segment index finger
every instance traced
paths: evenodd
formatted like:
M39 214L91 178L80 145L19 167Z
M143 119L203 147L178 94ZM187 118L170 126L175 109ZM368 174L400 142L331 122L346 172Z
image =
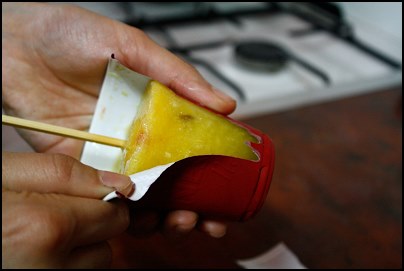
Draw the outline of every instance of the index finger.
M125 44L120 44L121 51L116 56L118 60L126 66L133 70L150 77L160 82L179 94L204 106L223 114L230 114L235 110L236 104L235 100L229 96L218 90L205 80L195 68L164 48L163 48L150 39L145 33L138 29L124 25L128 33L127 39L124 39Z
M133 192L134 188L133 184L128 176L97 170L81 163L77 160L69 156L58 154L20 153L14 153L2 152L2 187L14 191L29 191L41 193L56 193L100 199L112 191L117 190L123 195L128 196Z

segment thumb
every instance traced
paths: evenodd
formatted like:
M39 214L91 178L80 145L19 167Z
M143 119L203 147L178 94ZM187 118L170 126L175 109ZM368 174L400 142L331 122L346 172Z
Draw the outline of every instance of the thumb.
M85 165L70 156L59 154L19 153L14 153L2 152L2 187L9 190L18 191L30 191L42 193L57 193L76 196L100 199L112 191L117 190L123 195L128 196L133 192L133 184L127 176L104 171L100 171Z
M215 88L203 78L195 68L167 50L163 48L150 39L145 33L138 29L124 25L129 28L127 33L130 33L120 46L121 50L115 57L126 66L133 70L150 77L160 82L182 96L220 113L229 114L235 110L236 104L235 100Z

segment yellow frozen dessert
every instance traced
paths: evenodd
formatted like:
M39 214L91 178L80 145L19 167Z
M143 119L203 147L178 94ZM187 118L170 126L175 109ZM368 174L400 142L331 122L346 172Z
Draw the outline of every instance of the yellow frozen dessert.
M131 128L124 152L123 167L123 173L129 175L160 165L171 163L188 157L200 155L222 155L251 160L258 160L257 156L249 145L249 142L257 142L257 139L244 128L236 124L224 116L214 113L179 96L161 83L151 80L148 85L143 97L137 114Z

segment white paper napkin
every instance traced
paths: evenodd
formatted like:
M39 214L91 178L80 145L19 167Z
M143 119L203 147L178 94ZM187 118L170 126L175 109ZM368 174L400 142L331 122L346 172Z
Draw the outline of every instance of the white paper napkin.
M306 267L302 264L294 253L283 243L279 243L278 245L264 253L255 257L249 259L237 260L236 263L241 266L245 269L306 269Z

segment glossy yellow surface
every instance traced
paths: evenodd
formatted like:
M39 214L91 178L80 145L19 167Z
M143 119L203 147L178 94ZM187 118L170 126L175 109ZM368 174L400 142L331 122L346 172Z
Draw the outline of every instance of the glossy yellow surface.
M157 166L180 160L187 157L201 155L223 155L252 160L257 160L257 156L247 142L257 142L256 138L251 135L243 128L235 124L222 116L207 110L177 95L168 88L156 81L151 81L147 88L135 119L131 128L124 153L123 173L128 175Z

